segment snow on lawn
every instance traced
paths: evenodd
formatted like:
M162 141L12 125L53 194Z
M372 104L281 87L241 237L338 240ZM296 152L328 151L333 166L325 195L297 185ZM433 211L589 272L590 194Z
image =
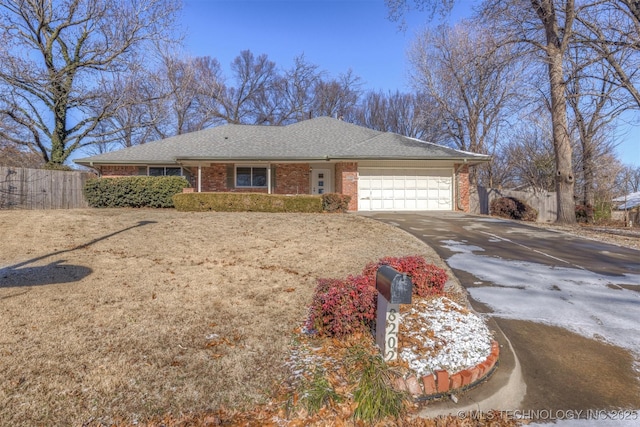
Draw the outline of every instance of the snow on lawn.
M491 335L483 320L460 305L444 297L436 297L429 299L421 299L413 303L408 310L402 313L400 321L407 339L401 341L411 342L411 346L401 347L399 358L408 363L409 367L420 376L427 375L439 369L444 369L451 373L455 373L474 366L486 360L491 352Z
M468 288L469 292L474 299L491 307L495 311L490 315L505 318L527 320L562 327L589 338L602 339L640 355L640 332L637 326L640 313L640 293L623 288L618 285L640 285L640 274L627 274L623 276L604 275L577 268L553 267L531 262L509 260L481 255L473 252L482 252L481 248L454 241L445 241L446 247L457 253L447 260L450 267L468 272L480 279L496 285Z

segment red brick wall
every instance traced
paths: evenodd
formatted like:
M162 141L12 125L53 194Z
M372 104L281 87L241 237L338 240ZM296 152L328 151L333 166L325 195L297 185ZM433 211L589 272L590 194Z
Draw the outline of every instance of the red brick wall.
M358 186L358 164L355 162L346 162L342 163L336 163L335 168L335 192L351 196L351 201L350 199L348 210L352 211L356 211L358 207L358 194L357 190Z
M306 164L275 164L275 188L273 192L276 194L310 194L310 174L311 172L310 165L305 163Z
M272 175L272 181L275 180L274 194L310 194L310 169L309 164L275 164L275 174ZM268 193L268 188L235 188L226 186L230 179L232 183L235 177L228 178L227 171L235 173L235 165L225 164L212 164L211 167L202 167L202 192L249 192Z
M454 164L454 170L458 172L456 177L457 183L457 192L454 210L459 211L470 212L470 194L469 171L469 166L465 164L466 165Z
M100 169L102 177L114 177L135 176L139 175L139 166L102 166Z
M220 192L231 191L227 189L227 164L214 164L209 167L201 167L201 192ZM197 187L197 181L196 183L196 189Z

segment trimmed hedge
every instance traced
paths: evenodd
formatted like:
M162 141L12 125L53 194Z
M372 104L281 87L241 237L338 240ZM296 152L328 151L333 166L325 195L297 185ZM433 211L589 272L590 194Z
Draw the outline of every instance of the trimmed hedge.
M172 198L177 211L205 211L228 212L289 212L318 213L322 212L322 197L310 195L280 195L257 193L189 193L177 194Z
M538 215L538 211L525 202L513 197L501 197L493 200L490 205L490 211L491 215L510 219L534 222L537 220Z
M86 182L83 189L84 195L89 205L96 208L129 207L138 208L142 207L163 208L170 208L174 206L172 197L176 194L181 193L183 188L188 187L188 181L183 177L170 176L166 177L132 176L134 177L101 178L91 179Z

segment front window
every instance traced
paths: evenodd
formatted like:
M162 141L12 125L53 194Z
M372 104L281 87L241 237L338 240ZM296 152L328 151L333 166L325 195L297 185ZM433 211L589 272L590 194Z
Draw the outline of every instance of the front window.
M267 167L256 167L240 166L236 168L236 187L257 187L262 188L267 187Z
M183 175L181 167L148 167L148 176L181 176Z

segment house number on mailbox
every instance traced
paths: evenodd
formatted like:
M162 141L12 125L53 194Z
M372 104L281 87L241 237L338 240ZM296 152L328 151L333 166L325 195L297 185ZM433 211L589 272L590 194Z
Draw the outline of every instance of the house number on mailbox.
M397 356L398 340L399 316L396 308L389 308L387 312L386 331L385 330L386 342L385 349L386 351L384 357L386 361L396 360Z

